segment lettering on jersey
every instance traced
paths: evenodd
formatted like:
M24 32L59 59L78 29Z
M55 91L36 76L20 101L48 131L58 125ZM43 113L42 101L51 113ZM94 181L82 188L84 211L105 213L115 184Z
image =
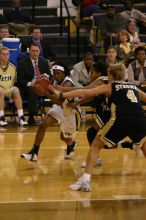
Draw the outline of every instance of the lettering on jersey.
M7 82L7 81L11 81L12 80L12 76L10 75L5 75L7 76L1 75L0 76L0 81Z
M118 84L120 85L115 85L116 91L123 89L129 89L138 90L138 88L134 85L132 85L128 84L130 85L126 85Z

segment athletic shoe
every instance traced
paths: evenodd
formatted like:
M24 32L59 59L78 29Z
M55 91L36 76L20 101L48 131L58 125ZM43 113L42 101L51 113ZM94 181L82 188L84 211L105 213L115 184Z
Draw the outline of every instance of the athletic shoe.
M28 124L24 117L25 116L20 116L22 117L18 118L18 122L20 126L27 126Z
M118 143L118 147L127 148L131 149L132 151L133 149L133 142L127 141L121 141Z
M70 189L74 191L79 191L90 192L91 190L90 185L90 181L87 181L82 178L84 177L82 177L78 179L78 181L73 184L69 186L69 190Z
M29 152L25 154L21 154L21 157L27 160L35 162L38 160L38 155L31 150L30 152L29 150Z
M103 165L103 161L99 156L98 158L95 165L93 166L96 167L101 167ZM81 168L85 168L86 166L86 162L84 162L81 164Z
M72 144L67 146L67 150L65 150L65 153L64 158L67 159L71 158L74 154L75 149L78 143L77 142L73 142Z
M133 145L133 150L135 150L136 159L137 157L138 159L142 157L142 153L143 154L141 149L135 145Z
M0 126L2 126L3 127L8 125L8 123L6 121L4 116L1 116L0 119Z

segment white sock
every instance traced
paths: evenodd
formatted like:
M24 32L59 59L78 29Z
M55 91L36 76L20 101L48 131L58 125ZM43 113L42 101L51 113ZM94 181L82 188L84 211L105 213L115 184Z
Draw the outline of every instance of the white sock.
M18 111L17 109L18 114L19 119L22 115L23 117L23 109L19 109Z
M85 173L82 175L83 179L85 179L86 181L90 181L91 175L92 174Z
M4 116L4 110L0 110L0 117L3 116Z

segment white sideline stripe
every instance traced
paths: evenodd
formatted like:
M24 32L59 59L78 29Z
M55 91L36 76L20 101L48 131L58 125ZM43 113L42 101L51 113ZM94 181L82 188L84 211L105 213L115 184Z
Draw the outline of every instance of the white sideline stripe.
M19 147L15 148L17 147L10 147L12 148L7 147L3 148L0 147L0 150L13 150L24 149L28 149L28 147L26 147L22 146L22 147L17 148ZM50 150L55 149L59 149L57 148L62 149L66 149L66 146L62 146L58 147L57 145L57 147L51 146L53 147L49 146L47 147L41 147L41 149L49 149L50 147ZM84 149L88 148L88 146L86 147L80 147L80 149Z
M13 134L11 135L18 134L24 134L22 135L28 134L26 135L31 134L33 134L37 132L35 131L33 132L26 132L28 133L24 132L4 132L0 133L0 135L3 134L1 135L6 134L4 135L10 134L8 135ZM51 132L47 131L46 133L53 134L57 134L61 132L59 131L55 132ZM80 133L86 133L86 131L80 131L82 132L77 132L77 134Z
M118 200L119 202L119 197L118 199L114 198L98 199L63 199L65 200L61 199L51 200L52 199L48 200L41 200L37 201L32 199L34 198L28 198L27 197L28 201L27 200L13 201L0 201L0 204L10 204L25 203L43 203L58 202L83 202L90 201L88 202L93 201L114 201ZM131 196L130 198L128 195L128 198L121 198L121 201L126 200L146 200L146 198L145 198L140 195L136 195L136 197Z

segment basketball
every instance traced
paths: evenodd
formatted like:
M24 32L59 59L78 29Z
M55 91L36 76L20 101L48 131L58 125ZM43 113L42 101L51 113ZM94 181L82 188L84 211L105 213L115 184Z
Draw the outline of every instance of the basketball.
M51 84L50 80L46 77L42 77L37 79L36 78L35 84L34 82L33 88L37 95L39 96L43 96L45 95L41 92L43 91L40 91L40 86L45 90L49 92L49 85Z

